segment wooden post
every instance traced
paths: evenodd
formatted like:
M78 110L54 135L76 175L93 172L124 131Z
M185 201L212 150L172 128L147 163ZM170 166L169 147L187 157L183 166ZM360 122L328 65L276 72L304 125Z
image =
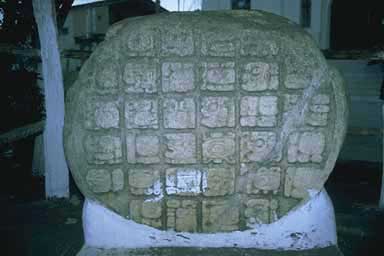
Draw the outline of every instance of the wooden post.
M60 198L65 197L69 197L69 176L68 169L64 154L63 139L64 111L64 96L63 81L61 65L57 39L57 34L55 16L55 5L53 0L33 0L32 2L39 35L42 61L42 65L44 89L46 114L46 123L43 135L44 147L45 179L46 198L56 197Z

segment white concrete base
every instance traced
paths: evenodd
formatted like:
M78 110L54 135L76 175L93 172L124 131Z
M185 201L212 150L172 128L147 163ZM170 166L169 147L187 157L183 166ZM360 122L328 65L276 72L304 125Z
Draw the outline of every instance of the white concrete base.
M231 247L288 250L301 250L315 248L332 246L337 244L336 229L334 211L332 203L325 190L313 195L311 200L304 205L290 213L276 222L266 225L258 225L249 230L225 233L205 234L191 233L168 231L162 231L135 222L124 218L109 210L97 203L92 201L86 200L84 204L83 215L83 226L86 245L99 248L138 248L161 247Z

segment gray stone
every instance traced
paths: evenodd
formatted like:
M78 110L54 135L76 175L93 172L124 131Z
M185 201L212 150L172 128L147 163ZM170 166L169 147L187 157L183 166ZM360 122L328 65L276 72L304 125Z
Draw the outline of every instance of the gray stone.
M240 109L240 122L241 126L258 127L273 127L277 125L278 103L278 96L246 96L241 98Z
M99 102L95 100L95 102L90 102L87 104L86 111L85 116L86 114L85 126L87 129L96 130L114 128L119 128L119 110L117 104L114 102Z
M108 192L111 188L111 178L110 174L108 170L100 169L92 169L87 172L86 180L91 190L96 193L103 193Z
M166 191L169 196L174 194L179 195L196 195L201 193L201 177L202 175L201 170L190 168L170 168L166 170Z
M195 128L195 116L196 108L195 103L193 98L184 98L182 99L165 99L163 104L164 116L164 127L167 128L183 129L184 128Z
M234 192L235 174L234 169L230 167L224 168L219 168L208 168L203 174L203 183L202 185L205 196L222 196L231 194Z
M215 91L230 91L234 90L235 86L236 77L235 64L234 62L229 62L223 63L216 62L212 63L203 63L203 76L202 78L203 82L201 88L202 90Z
M277 140L277 135L273 132L244 132L241 137L240 153L241 157L240 157L242 162L262 162L266 160L272 152L275 147Z
M167 163L182 164L189 164L197 162L196 155L196 138L194 134L188 133L176 133L174 134L165 134L165 140L166 150L164 154L165 156L165 160Z
M159 195L162 193L161 189L160 175L159 171L150 169L132 169L130 170L129 171L129 182L130 192L135 195Z
M139 100L133 100L126 103L125 110L126 128L159 128L158 111L158 104L157 100L151 99L141 99Z
M235 108L234 99L227 97L205 97L201 99L201 124L210 128L215 127L235 127Z
M95 164L116 164L122 162L122 147L120 138L118 136L104 135L100 136L92 135L88 135L85 139L84 146L88 163Z
M152 163L156 163L160 162L160 141L159 137L155 135L151 135L143 134L144 135L126 134L127 158L127 163L145 163L147 164Z
M209 233L223 231L233 231L239 229L239 225L240 217L239 208L235 205L229 200L204 200L202 204L202 213L203 217L202 219L203 223L202 225L203 231Z
M194 88L195 79L194 76L194 63L184 63L178 62L174 63L170 62L166 62L162 64L162 86L163 92L185 92L192 91Z
M279 70L277 64L273 64L261 62L252 62L244 65L242 70L241 85L242 89L249 91L258 91L273 90L277 90L279 86Z
M218 132L214 133L206 134L203 139L202 146L203 161L206 163L212 162L217 163L221 163L225 162L230 163L235 163L236 159L236 149L235 144L236 146L235 134L231 132L227 133L219 133Z
M111 27L104 42L99 45L84 65L77 80L67 94L65 129L65 148L68 161L76 183L87 198L98 201L121 215L139 223L165 230L212 233L243 230L262 223L271 223L307 201L310 194L320 191L332 170L345 135L347 110L343 81L337 71L329 66L311 38L303 30L281 18L264 12L227 11L219 12L171 13L128 19Z

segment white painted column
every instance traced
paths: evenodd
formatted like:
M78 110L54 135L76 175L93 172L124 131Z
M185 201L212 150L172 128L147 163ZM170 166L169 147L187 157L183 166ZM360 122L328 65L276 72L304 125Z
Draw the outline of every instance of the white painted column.
M203 0L202 3L202 10L231 10L231 0Z
M256 9L265 11L273 13L279 15L283 15L283 12L284 0L251 0L251 9Z
M309 31L312 35L315 40L318 44L318 46L320 46L319 44L321 37L321 30L322 10L322 6L324 2L323 0L319 1L319 0L315 1L312 1L311 12L311 23Z
M43 136L44 145L45 181L46 197L69 197L69 172L64 154L63 139L64 113L64 95L62 71L57 39L57 33L55 19L54 0L33 0L33 10L37 25L40 42L44 89L46 116L46 124Z
M325 49L329 48L330 28L331 12L332 0L319 0L317 1L312 1L311 18L311 26L309 30L315 40L318 44L321 49Z
M322 17L322 22L321 29L322 33L320 43L320 48L323 49L329 49L330 45L330 37L331 23L332 5L333 1L331 0L323 0L324 2L323 8L322 10L323 12Z
M290 1L283 0L283 11L282 16L284 16L298 24L302 23L301 22L301 0L288 0Z

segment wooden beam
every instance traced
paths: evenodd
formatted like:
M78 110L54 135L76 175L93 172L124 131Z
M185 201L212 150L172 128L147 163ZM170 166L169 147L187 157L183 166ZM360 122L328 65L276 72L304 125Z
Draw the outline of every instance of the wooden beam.
M55 4L53 0L33 0L32 2L37 25L41 49L42 65L46 115L46 123L43 138L44 144L45 182L46 198L59 197L69 197L69 175L66 160L64 155L63 138L64 114L64 94L63 81L60 57L57 38L57 31L55 23Z
M29 57L33 57L40 58L40 52L38 49L30 48L25 48L17 47L13 45L5 44L0 44L0 53L5 53L15 55L19 55Z
M30 124L17 128L5 133L1 134L0 135L0 145L9 143L22 139L26 138L30 136L38 134L43 132L45 124L45 121L41 121L34 123Z

